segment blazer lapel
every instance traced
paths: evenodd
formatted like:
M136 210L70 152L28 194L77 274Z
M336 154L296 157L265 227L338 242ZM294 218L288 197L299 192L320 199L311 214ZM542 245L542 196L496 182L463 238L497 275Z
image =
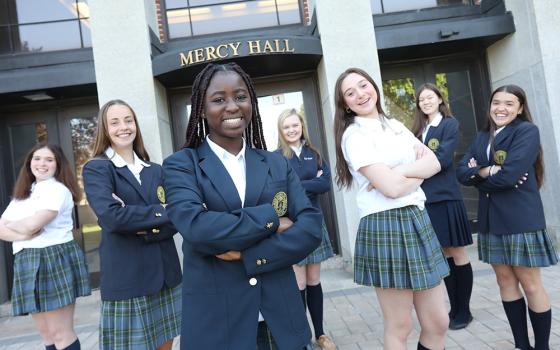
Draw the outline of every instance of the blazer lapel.
M157 198L157 185L160 185L154 183L155 173L153 166L148 167L144 167L140 173L140 177L142 182L141 187L141 192L144 196L145 200L149 203L151 203L151 200L155 194Z
M123 167L115 167L118 175L126 180L137 192L140 196L142 198L143 198L146 203L149 204L149 199L142 189L139 182L138 181L134 176L130 170L125 166Z
M231 210L235 210L242 207L242 203L234 183L222 162L214 152L210 148L207 142L203 142L198 148L197 151L199 155L200 161L199 165L208 178L212 183L214 187L223 199L227 206ZM249 186L249 182L247 180L247 186Z
M264 157L252 149L247 147L245 152L246 168L246 175L247 183L245 197L245 206L256 206L263 190L269 171L269 165L264 161Z

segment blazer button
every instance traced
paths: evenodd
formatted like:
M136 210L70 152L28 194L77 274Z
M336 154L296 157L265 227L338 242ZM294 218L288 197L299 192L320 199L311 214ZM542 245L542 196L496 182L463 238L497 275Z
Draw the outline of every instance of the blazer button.
M257 259L256 261L256 265L260 266L261 264L262 266L262 262L263 263L261 259Z
M269 229L271 229L273 226L273 222L270 222L266 224L266 228Z
M490 197L489 193L486 193L486 197L489 198Z
M264 264L268 263L267 262L267 261L264 257L262 260L263 265Z
M157 217L161 217L163 215L160 213L155 213L156 218Z
M249 283L251 286L255 286L257 283L257 279L253 277L253 279L252 277L249 281Z
M470 178L472 179L476 177L475 175L471 175Z
M158 229L152 229L152 233L156 234L160 232L160 230Z

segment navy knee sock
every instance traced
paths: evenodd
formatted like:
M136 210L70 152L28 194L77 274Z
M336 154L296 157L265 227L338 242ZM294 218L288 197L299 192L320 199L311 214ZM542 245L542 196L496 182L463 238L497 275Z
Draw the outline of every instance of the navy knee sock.
M323 325L323 294L320 282L318 285L312 286L307 285L307 303L311 317L314 329L316 339L324 334Z
M529 307L529 314L533 330L535 337L535 350L549 350L549 340L551 328L551 308L547 311L540 313L534 312Z
M418 343L417 350L429 350L431 349L424 347L419 341Z
M306 309L306 289L302 289L304 290L300 290L300 292L304 308L305 311Z
M447 260L450 270L450 274L446 277L444 279L445 284L447 291L450 304L449 318L452 319L454 318L457 312L456 284L456 276L454 259L450 256Z
M45 348L47 350L57 350L54 344L50 344L52 345L46 345Z
M472 268L470 263L463 265L455 265L455 287L456 305L456 309L455 318L459 321L465 321L469 319L471 315L470 308L470 300L472 292L473 284L473 273Z
M512 331L514 338L515 343L515 347L524 350L530 349L530 345L528 335L527 319L526 312L527 314L525 300L523 297L517 300L506 302L507 301L502 301L504 309Z
M81 350L81 347L79 339L76 339L75 341L64 349L62 350Z

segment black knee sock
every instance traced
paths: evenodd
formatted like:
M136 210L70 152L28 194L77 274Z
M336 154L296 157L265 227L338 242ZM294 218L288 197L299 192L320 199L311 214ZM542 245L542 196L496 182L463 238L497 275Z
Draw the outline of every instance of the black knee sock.
M417 350L429 350L431 349L424 347L419 341L418 343Z
M473 273L472 268L470 263L463 265L455 265L455 285L456 305L457 303L455 318L459 321L465 321L471 317L470 306L470 301L472 292L473 284Z
M52 345L45 345L45 349L48 350L57 350L54 344L50 344Z
M449 315L450 319L454 318L457 312L456 283L456 275L455 270L456 268L453 257L449 257L447 260L450 270L450 274L446 277L444 279L445 284L447 291L450 304L450 308Z
M506 302L507 301L502 301L504 309L510 325L514 338L516 348L526 350L530 349L528 334L526 310L526 305L525 300L523 297L517 300Z
M529 314L533 330L535 337L535 350L549 350L549 340L551 328L551 308L547 311L541 313L537 313L533 311L529 307Z
M304 290L300 290L300 292L304 308L305 311L306 309L306 303L307 305L306 298L306 289L302 289Z
M323 325L323 294L320 282L318 285L312 286L307 285L307 303L311 317L314 329L315 334L315 338L317 338L324 334Z
M73 343L66 347L64 350L81 350L81 347L79 339L76 339Z

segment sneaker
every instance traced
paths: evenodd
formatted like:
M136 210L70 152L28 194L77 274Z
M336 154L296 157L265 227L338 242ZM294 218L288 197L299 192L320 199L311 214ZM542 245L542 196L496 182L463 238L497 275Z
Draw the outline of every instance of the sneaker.
M322 334L316 341L320 348L324 350L336 350L336 346L334 342L326 335Z

